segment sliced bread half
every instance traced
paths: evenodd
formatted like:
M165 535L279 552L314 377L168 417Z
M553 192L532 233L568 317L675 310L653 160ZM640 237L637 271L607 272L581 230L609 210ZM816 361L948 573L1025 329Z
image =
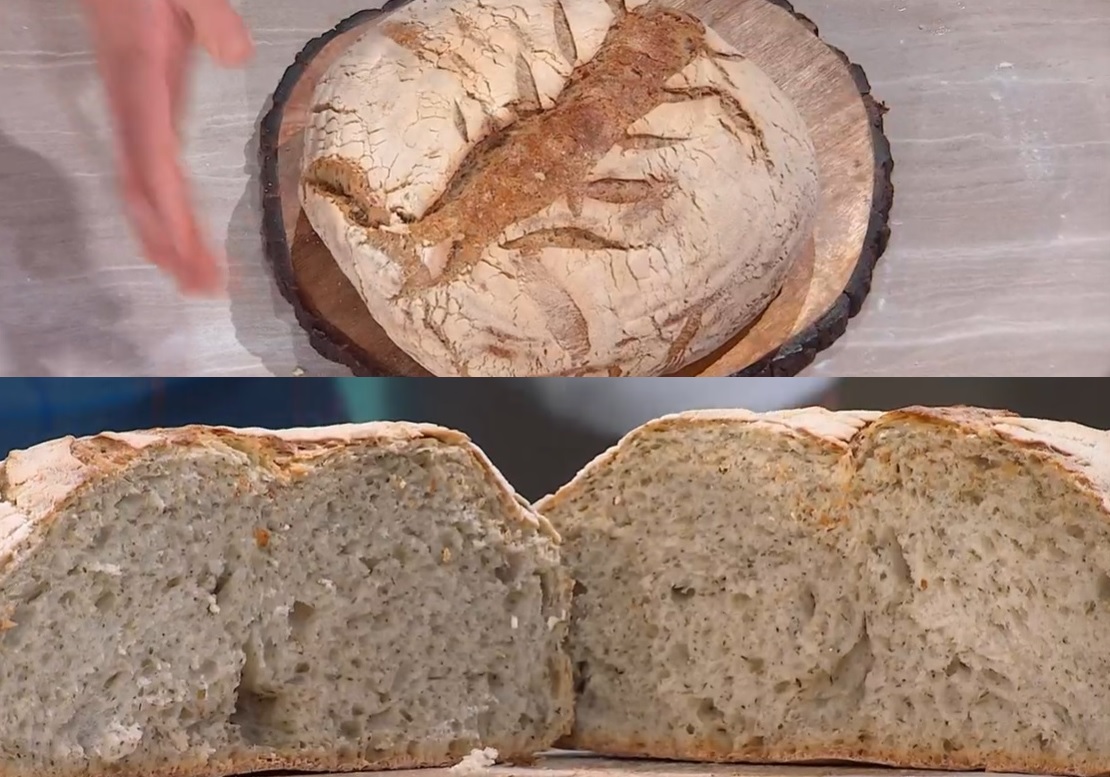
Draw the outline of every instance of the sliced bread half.
M570 586L559 565L556 533L521 501L466 436L444 429L402 423L279 432L198 427L60 440L10 455L0 470L0 755L5 775L136 774L193 777L278 769L335 771L449 764L476 748L492 747L508 759L542 750L568 730L572 706L569 662L563 648Z
M636 430L538 507L564 536L563 556L577 584L570 632L578 695L574 733L562 744L608 754L717 761L788 761L842 759L908 766L1090 774L1110 771L1110 646L1110 435L1068 424L1023 420L1000 412L913 409L884 415L813 410L766 414L708 412L666 417Z

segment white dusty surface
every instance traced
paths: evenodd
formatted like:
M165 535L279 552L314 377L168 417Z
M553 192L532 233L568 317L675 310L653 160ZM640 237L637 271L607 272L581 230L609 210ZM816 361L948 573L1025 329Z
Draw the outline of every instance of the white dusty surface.
M866 67L878 96L889 104L888 128L897 162L894 238L863 312L844 337L807 372L814 375L1110 374L1110 138L1110 4L1102 0L852 0L798 0L797 6L819 23L825 37ZM246 71L226 73L203 64L198 74L188 150L204 215L216 243L232 255L234 288L230 302L183 302L159 273L140 262L116 203L107 124L74 0L4 0L0 39L0 374L94 374L291 375L299 365L313 375L344 373L313 352L274 287L261 258L254 133L271 91L303 42L375 0L238 0L260 44L256 61Z

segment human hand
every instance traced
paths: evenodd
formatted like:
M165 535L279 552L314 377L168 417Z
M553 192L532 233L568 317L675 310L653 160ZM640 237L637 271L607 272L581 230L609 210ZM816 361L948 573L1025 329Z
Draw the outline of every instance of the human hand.
M247 27L226 0L83 0L116 129L118 163L124 200L133 226L148 260L173 276L183 294L216 295L223 291L223 261L210 249L202 233L192 203L189 183L180 159L180 122L183 117L192 51L197 44L222 66L240 66L250 58L253 48Z

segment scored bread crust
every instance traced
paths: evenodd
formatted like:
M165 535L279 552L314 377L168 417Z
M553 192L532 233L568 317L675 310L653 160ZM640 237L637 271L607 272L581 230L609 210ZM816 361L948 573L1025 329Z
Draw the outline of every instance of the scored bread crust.
M654 430L691 428L706 424L751 424L788 437L803 436L841 454L844 471L848 478L890 426L907 424L927 430L951 432L992 441L1057 471L1074 489L1099 509L1110 524L1110 433L1073 423L1023 418L1007 411L964 407L931 408L916 406L889 412L829 411L817 408L760 414L746 411L696 411L663 417L631 432L615 446L590 462L568 484L536 503L536 510L550 515L638 439ZM643 757L712 762L807 762L846 761L909 768L1060 774L1091 776L1110 773L1110 756L1053 757L1040 752L1005 752L963 749L947 751L942 747L896 749L863 744L856 746L797 743L791 747L750 746L724 753L707 739L684 745L669 741L615 739L602 733L576 730L557 746L621 757Z
M314 228L391 341L438 376L652 375L672 372L714 351L767 307L811 233L819 202L816 154L803 118L770 78L701 22L662 3L635 0L491 0L478 4L428 0L398 9L338 58L318 84L306 134L301 200Z
M286 430L199 426L122 433L108 432L84 438L65 437L11 453L0 465L0 587L24 560L30 560L57 517L86 490L151 456L168 451L185 454L191 449L231 448L247 456L252 465L267 469L277 480L291 480L311 473L315 462L338 450L363 445L384 449L423 440L434 440L465 451L495 489L507 520L532 530L558 544L559 536L546 519L535 512L465 433L433 425L401 422L375 422ZM450 765L453 760L424 758L412 753L378 759L299 749L286 753L245 752L231 755L194 756L187 752L173 755L173 763L143 765L142 773L150 777L194 777L282 770L346 772L375 769L407 769ZM511 761L529 758L569 731L572 721L569 715L545 736L538 736L518 753L506 748L498 752L500 760ZM95 774L124 775L119 764L109 764L95 770L60 768L42 771L46 777ZM0 764L0 777L25 777L19 766ZM0 597L0 632L4 629L8 615L6 602ZM570 688L570 668L566 665L563 686Z

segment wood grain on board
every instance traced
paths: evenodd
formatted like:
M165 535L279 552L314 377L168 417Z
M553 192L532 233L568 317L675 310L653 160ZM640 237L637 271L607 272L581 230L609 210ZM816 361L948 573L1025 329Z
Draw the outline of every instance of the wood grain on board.
M889 147L882 133L881 107L871 98L866 78L844 55L821 41L814 26L782 0L667 0L670 4L697 15L765 71L793 101L808 124L817 151L821 185L821 207L813 238L804 247L782 292L759 319L715 353L681 371L683 376L785 375L798 372L842 334L869 290L871 271L886 245L891 196ZM299 206L298 191L306 118L317 80L341 52L402 2L394 2L382 10L359 13L308 45L274 93L274 107L261 126L261 152L265 244L279 284L317 350L361 375L429 377L429 373L389 340L311 227Z
M896 769L851 765L765 765L680 763L661 761L621 760L600 758L582 754L569 754L541 758L535 765L527 767L498 766L474 772L460 772L445 768L388 772L370 772L342 775L325 775L321 777L454 777L966 777L966 773ZM1000 774L993 777L1010 777Z

